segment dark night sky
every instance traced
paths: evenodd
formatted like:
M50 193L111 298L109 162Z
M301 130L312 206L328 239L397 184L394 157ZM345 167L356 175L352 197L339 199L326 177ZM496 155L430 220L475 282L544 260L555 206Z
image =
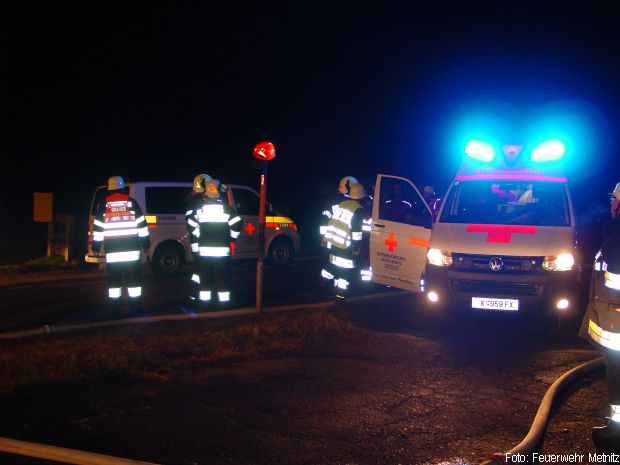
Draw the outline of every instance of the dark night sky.
M286 198L295 210L316 205L317 190L324 190L348 173L368 180L378 172L392 172L445 189L459 158L448 147L454 112L483 101L501 100L524 112L556 100L576 99L589 105L600 115L594 122L597 153L589 153L591 169L576 172L578 181L593 181L604 194L620 173L612 159L616 152L613 131L620 119L620 18L614 8L619 2L449 2L213 2L150 2L133 6L83 2L74 5L14 6L11 12L8 65L8 154L15 167L4 171L0 204L5 217L15 204L5 199L18 195L30 206L32 191L54 191L58 208L82 214L93 188L114 173L134 179L189 180L202 171L229 182L257 184L257 172L251 169L250 152L255 143L266 138L277 144L278 157L272 164L271 194L276 200ZM602 163L593 162L602 153Z

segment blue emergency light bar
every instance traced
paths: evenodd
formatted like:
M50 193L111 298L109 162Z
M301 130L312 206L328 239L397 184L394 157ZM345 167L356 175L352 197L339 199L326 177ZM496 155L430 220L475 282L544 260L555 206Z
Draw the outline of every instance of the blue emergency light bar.
M557 139L552 139L542 143L535 147L531 154L531 161L536 163L556 161L560 159L564 156L566 151L564 143ZM470 140L465 147L465 152L471 159L485 163L492 163L495 159L495 150L491 144L478 140ZM512 156L517 156L522 146L508 146L520 149ZM511 162L514 160L507 160Z
M532 161L537 163L542 162L546 162L559 160L561 158L565 155L565 146L560 140L554 139L539 144L532 152L531 157Z
M465 146L465 153L471 158L475 160L484 162L488 163L494 160L495 156L495 151L493 147L488 143L477 140L472 140Z

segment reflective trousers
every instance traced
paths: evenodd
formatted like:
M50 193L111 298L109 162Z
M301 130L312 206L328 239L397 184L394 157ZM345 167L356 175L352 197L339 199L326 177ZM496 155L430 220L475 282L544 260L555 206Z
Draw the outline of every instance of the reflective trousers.
M200 301L205 302L214 301L227 302L230 298L231 293L230 278L230 257L205 257L197 256L197 275L199 283L193 280L193 287L194 291L192 296Z
M115 262L106 264L108 288L108 297L111 304L120 306L122 302L122 288L126 287L130 305L141 305L142 286L141 279L141 265L140 260L126 262Z
M322 271L322 277L327 280L331 281L336 296L343 297L350 295L354 288L358 286L360 281L359 273L360 273L358 268L347 268L339 266L331 262L329 257L332 254L327 252Z

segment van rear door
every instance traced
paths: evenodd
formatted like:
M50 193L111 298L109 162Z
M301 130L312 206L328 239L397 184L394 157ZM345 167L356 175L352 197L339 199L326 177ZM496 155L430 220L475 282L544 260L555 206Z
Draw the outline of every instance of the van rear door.
M374 282L395 287L414 292L420 292L420 278L425 265L432 225L432 213L418 190L412 182L405 178L386 175L378 175L376 180L372 216L372 224L370 244L371 262Z

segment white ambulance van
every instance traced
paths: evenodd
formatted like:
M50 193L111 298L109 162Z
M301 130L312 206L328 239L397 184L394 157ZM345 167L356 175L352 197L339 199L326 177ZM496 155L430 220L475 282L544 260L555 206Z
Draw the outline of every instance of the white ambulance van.
M575 303L577 283L574 212L566 177L562 174L561 162L565 149L560 140L550 140L529 149L514 145L499 147L480 141L470 141L465 148L466 156L459 171L449 187L435 223L416 186L405 178L383 175L377 176L371 238L371 262L373 269L373 281L416 292L424 292L431 306L445 304L475 311L523 312L541 305L564 313Z
M192 188L192 183L182 182L140 182L127 182L128 194L137 200L144 212L149 229L151 245L144 258L158 275L171 275L179 271L183 264L193 260L185 223L185 200ZM258 224L259 196L254 190L247 186L227 184L227 201L237 212L243 220L243 229L235 245L234 259L256 259L258 255ZM274 212L269 214L266 219L265 252L271 263L282 265L287 264L300 249L300 237L296 225L292 219ZM92 263L101 263L105 261L103 250L98 256L92 250L92 235L94 216L100 204L104 201L107 191L105 186L99 186L95 191L90 209L87 251L85 261Z

